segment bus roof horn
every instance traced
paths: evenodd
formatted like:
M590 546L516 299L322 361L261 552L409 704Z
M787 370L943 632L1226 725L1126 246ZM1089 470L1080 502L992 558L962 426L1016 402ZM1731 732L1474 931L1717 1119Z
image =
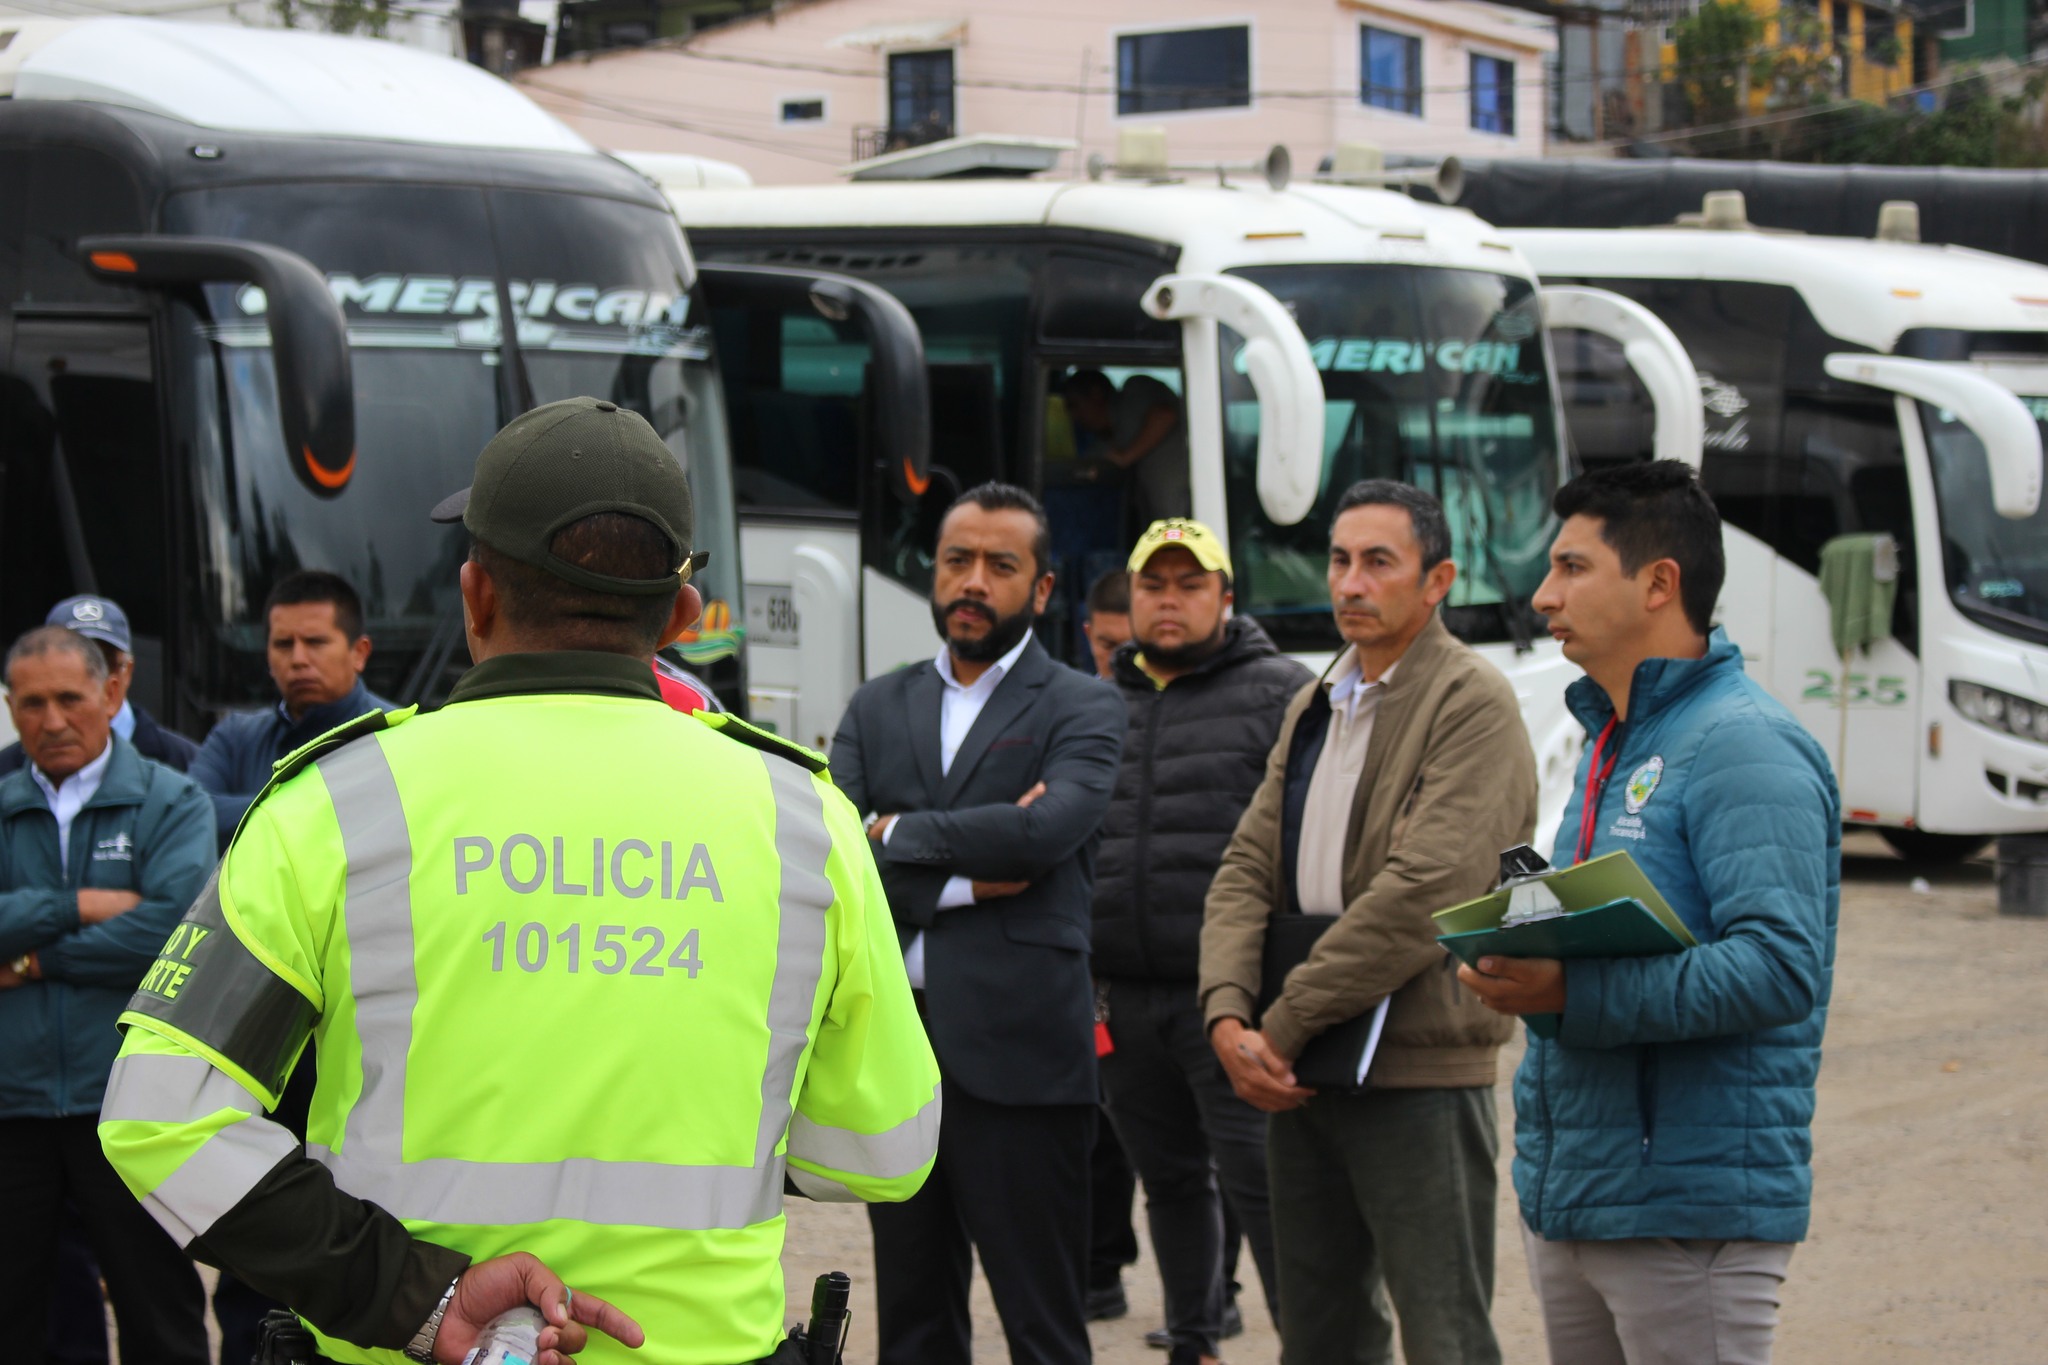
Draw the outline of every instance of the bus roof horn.
M1423 164L1388 169L1383 150L1375 144L1355 141L1339 144L1330 158L1327 168L1319 171L1314 178L1319 183L1365 186L1406 186L1420 184L1428 186L1443 205L1455 204L1462 195L1467 180L1460 159L1449 155L1433 165Z
M1120 129L1117 158L1113 163L1099 153L1091 154L1085 163L1089 180L1099 181L1109 174L1121 179L1164 181L1178 173L1215 173L1219 186L1227 185L1231 175L1258 175L1275 193L1284 190L1292 179L1292 156L1284 145L1274 144L1263 159L1242 163L1174 164L1168 162L1165 129L1154 127Z

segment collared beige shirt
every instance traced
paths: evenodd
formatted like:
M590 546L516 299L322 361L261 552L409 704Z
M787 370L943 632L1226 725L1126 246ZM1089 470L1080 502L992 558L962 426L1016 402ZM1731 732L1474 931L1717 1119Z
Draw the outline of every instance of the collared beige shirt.
M1329 727L1313 773L1303 811L1294 880L1301 911L1311 914L1340 914L1347 907L1342 880L1346 837L1357 786L1362 774L1380 699L1399 665L1398 660L1375 682L1364 681L1359 652L1355 646L1322 682L1332 712Z

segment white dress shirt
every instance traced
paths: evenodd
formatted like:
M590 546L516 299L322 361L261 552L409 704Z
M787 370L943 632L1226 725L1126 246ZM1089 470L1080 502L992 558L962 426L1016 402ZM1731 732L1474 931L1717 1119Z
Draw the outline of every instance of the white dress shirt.
M110 762L113 746L110 739L100 755L60 783L53 784L38 766L31 765L32 776L45 795L57 822L60 844L60 860L68 868L68 843L72 824L86 803L96 794Z
M1344 909L1343 862L1350 815L1368 751L1379 702L1399 663L1390 666L1376 682L1364 680L1360 655L1355 645L1324 683L1332 715L1304 805L1295 870L1297 899L1305 914L1340 914Z
M940 719L940 754L942 775L948 774L958 750L995 691L1031 643L1030 632L971 684L961 684L954 672L950 650L942 650L933 663L943 683ZM976 902L971 879L955 875L947 880L936 903L939 910L963 907ZM924 957L924 935L921 930L906 949L905 964L911 986L921 989L925 986ZM886 846L896 826L892 821L880 840Z

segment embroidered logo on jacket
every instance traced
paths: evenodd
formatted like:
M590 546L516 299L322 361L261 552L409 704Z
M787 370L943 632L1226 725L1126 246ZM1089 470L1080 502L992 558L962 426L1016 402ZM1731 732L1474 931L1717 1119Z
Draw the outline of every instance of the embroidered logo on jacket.
M1664 768L1664 761L1660 755L1653 756L1631 776L1625 792L1625 809L1630 816L1639 813L1649 800L1659 785Z
M111 838L99 840L95 843L92 855L92 861L133 861L133 845L130 836L124 832Z

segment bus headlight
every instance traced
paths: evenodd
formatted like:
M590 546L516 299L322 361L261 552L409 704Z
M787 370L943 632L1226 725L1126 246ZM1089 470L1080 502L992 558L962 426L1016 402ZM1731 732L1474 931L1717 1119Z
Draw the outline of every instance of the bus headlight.
M1949 689L1950 701L1963 716L1986 727L2032 741L2048 743L2048 706L1973 683L1952 680Z

